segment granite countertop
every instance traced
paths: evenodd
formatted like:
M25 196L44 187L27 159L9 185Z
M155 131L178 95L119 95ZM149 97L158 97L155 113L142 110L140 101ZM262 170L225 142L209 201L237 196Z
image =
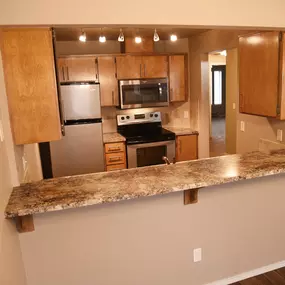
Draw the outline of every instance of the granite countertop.
M254 152L241 155L230 155L218 157L178 163L169 165L162 165L91 174L58 178L46 180L25 184L14 188L10 197L5 213L7 218L26 215L86 206L91 205L113 202L186 190L222 184L230 182L266 176L281 173L285 173L285 150L280 150L267 154L260 152Z
M103 142L105 143L109 143L122 142L126 141L125 137L124 137L120 134L116 132L112 132L114 133L104 133L103 136Z
M196 131L190 128L186 127L176 127L168 126L164 126L164 128L175 133L175 135L179 136L180 135L197 135L199 134L198 131Z

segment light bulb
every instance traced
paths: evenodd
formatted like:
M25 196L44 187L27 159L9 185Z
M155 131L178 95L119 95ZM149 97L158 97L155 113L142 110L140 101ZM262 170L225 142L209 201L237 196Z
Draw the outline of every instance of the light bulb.
M106 42L106 37L101 35L99 38L99 42L103 43Z
M177 36L174 34L173 33L170 37L170 40L173 41L177 41Z
M141 43L142 42L142 38L140 36L136 36L135 39L136 44L137 43Z
M156 29L155 29L153 38L154 42L158 42L160 39Z
M79 37L79 41L84 42L86 42L86 33L84 32L83 31Z
M124 35L122 29L120 29L120 33L118 37L118 41L120 42L124 42Z

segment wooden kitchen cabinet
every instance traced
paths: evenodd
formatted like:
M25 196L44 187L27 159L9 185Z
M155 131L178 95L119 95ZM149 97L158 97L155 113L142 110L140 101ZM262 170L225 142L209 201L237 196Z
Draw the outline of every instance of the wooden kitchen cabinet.
M182 161L193 160L198 159L198 135L182 135L176 137L176 160L177 162Z
M116 143L106 143L104 148L105 150L106 171L112 171L126 168L126 147L124 142L118 142Z
M8 101L11 125L14 140L15 144L27 144L52 141L61 139L61 127L59 111L54 55L53 50L52 33L50 29L46 28L13 28L9 29L3 29L1 35L2 45L1 45L5 82Z
M111 56L103 56L97 58L100 87L101 105L102 107L107 106L116 106L119 104L118 89L118 85L116 69L116 58Z
M239 90L240 112L243 113L271 117L276 117L280 119L285 119L285 92L283 76L284 76L284 34L277 32L262 32L256 34L246 35L239 38Z
M96 59L95 57L69 57L65 58L59 58L58 61L58 70L59 78L60 82L64 82L87 81L98 81L98 71Z
M167 56L142 56L128 55L126 56L120 56L116 57L117 61L117 73L118 79L130 79L151 78L164 78L168 76L168 63Z
M156 56L142 56L142 71L141 73L143 78L164 78L168 77L168 60L167 56L160 56L154 55Z
M169 78L170 102L175 102L184 101L186 100L187 88L186 80L187 76L187 71L185 63L185 56L183 55L170 55L169 58Z
M128 56L118 56L116 57L117 67L117 75L118 79L136 79L141 78L142 66L142 60L141 56L132 56L126 55Z

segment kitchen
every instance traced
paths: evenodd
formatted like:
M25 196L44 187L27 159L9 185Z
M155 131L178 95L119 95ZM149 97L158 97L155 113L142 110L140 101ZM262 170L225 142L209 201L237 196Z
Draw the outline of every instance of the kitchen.
M62 132L63 136L61 140L39 143L43 174L44 178L58 177L153 165L194 159L198 159L198 132L189 128L188 93L188 57L187 50L182 45L186 39L177 39L176 34L167 29L161 30L162 44L158 45L160 38L157 29L135 29L127 28L123 29L75 28L57 28L52 31L53 35L53 44L56 57L56 70ZM163 52L165 43L186 52ZM86 53L86 45L92 45L98 37L99 50L101 54L97 54L98 46L93 48ZM106 54L101 50L104 46L111 52ZM141 35L141 43L133 35ZM190 30L190 33L199 32ZM72 49L76 42L77 47Z

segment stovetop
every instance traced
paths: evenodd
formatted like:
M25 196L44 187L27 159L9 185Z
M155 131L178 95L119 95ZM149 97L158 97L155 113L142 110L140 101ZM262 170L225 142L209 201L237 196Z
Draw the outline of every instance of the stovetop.
M163 128L162 129L161 123L145 123L143 124L135 124L122 126L118 126L118 133L119 133L126 138L126 143L130 145L131 144L136 144L147 143L164 141L175 140L175 135L174 133Z

